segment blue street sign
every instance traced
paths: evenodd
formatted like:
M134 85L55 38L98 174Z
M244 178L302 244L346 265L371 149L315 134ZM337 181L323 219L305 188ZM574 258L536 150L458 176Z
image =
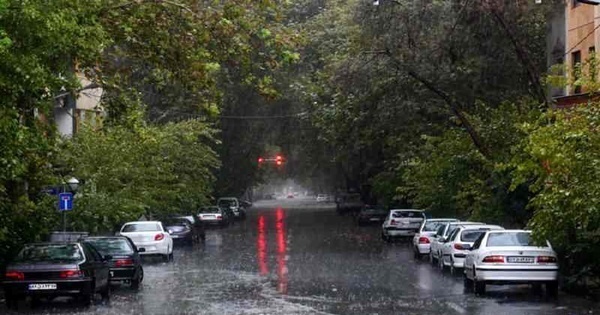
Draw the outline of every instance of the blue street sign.
M71 193L61 193L59 194L58 207L59 211L71 211L73 208L73 194Z

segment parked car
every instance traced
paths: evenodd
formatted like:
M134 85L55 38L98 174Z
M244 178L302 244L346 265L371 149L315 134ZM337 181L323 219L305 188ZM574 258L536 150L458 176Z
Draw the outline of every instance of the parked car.
M231 208L227 207L220 207L223 213L224 217L228 218L227 219L228 224L234 224L236 217L234 213Z
M368 205L363 208L358 214L356 218L358 225L365 225L371 223L382 223L386 218L388 214L388 210L382 206L372 206Z
M198 216L201 221L205 224L214 225L218 225L222 227L228 226L230 223L230 218L226 211L216 206L209 206L200 208Z
M229 208L233 213L235 218L238 219L245 219L246 217L246 212L237 198L233 197L226 197L222 198L219 198L216 205L222 208Z
M464 285L467 290L474 288L475 293L484 295L487 284L501 285L526 283L531 284L545 284L547 295L554 296L558 295L558 259L549 242L542 246L535 246L531 238L531 231L521 230L503 230L499 231L488 231L480 236L475 242L465 259L464 268Z
M138 249L144 248L144 251L140 252L141 255L161 255L166 262L173 258L173 241L170 235L160 221L138 221L125 223L122 227L119 234L130 238Z
M388 242L397 237L413 237L420 227L422 223L426 218L426 216L423 210L407 209L391 209L382 226L382 239Z
M441 259L438 259L438 266L443 272L448 266L452 275L454 274L458 268L462 269L464 266L464 260L467 254L470 250L474 242L483 234L487 231L494 230L504 230L503 227L495 225L469 225L465 226L460 226L452 232L447 239L442 245L441 250Z
M109 262L110 278L111 282L121 282L130 284L132 288L137 290L142 282L144 277L143 267L141 261L140 252L145 252L144 248L138 249L129 238L122 236L116 236L112 237L89 237L84 240L90 243L97 249L99 253L105 257L110 256L112 257Z
M204 241L205 239L205 231L203 222L202 222L198 216L194 215L187 215L185 216L176 216L176 218L179 218L188 220L191 224L194 229L197 236L197 240L200 241Z
M5 279L2 284L5 294L5 301L8 308L14 309L18 307L18 301L30 296L34 302L43 297L50 298L61 296L75 297L87 305L91 303L96 293L100 293L103 299L108 299L110 294L110 278L108 261L113 258L109 256L103 257L91 244L84 242L65 242L61 243L45 243L27 244L6 268Z
M351 193L349 194L341 194L336 197L336 209L337 213L341 215L349 213L357 213L363 208L364 204L362 201L361 195L357 193Z
M439 225L437 230L434 235L430 238L431 240L429 258L430 263L433 265L436 263L439 263L439 257L441 257L441 251L442 245L446 240L451 233L456 229L461 226L476 225L485 225L485 223L479 222L460 221L456 222L446 222Z
M318 194L316 198L316 201L319 202L327 202L328 200L327 195L323 194Z
M458 219L448 218L438 218L434 219L426 219L421 225L418 232L414 235L413 240L413 250L415 258L419 258L420 259L422 255L429 255L432 238L440 224L450 222L458 222Z
M191 245L196 242L200 242L200 236L189 220L184 218L171 217L161 220L163 226L167 231L170 235L174 243L185 243Z

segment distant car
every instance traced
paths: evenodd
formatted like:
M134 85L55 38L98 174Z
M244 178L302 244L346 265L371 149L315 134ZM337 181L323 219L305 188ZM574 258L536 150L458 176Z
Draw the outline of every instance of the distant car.
M319 202L327 202L328 200L327 195L323 194L318 194L316 198L316 201Z
M167 218L162 220L161 221L163 226L167 231L170 235L174 243L185 243L191 245L196 242L200 242L200 236L189 220L184 218Z
M161 255L166 262L173 258L173 240L167 230L165 229L160 221L137 221L125 223L122 227L119 234L130 238L138 249L144 248L144 252L139 252L143 255Z
M437 230L434 235L430 237L431 241L430 247L429 260L432 265L439 264L439 257L441 257L441 250L442 246L445 242L448 237L453 231L461 226L476 225L485 225L485 223L479 222L459 221L457 222L444 222L439 225Z
M464 284L466 289L473 289L478 294L484 294L488 284L500 285L525 283L530 284L545 284L547 295L558 296L558 260L556 254L548 242L542 247L534 245L531 236L531 231L521 230L501 230L499 231L488 231L480 236L473 245L471 250L466 256L464 266Z
M381 234L383 239L388 242L397 237L413 237L419 229L422 223L427 218L423 210L407 209L392 209L389 213L382 225L382 230Z
M375 223L381 224L386 218L388 214L388 210L382 206L366 206L357 214L356 218L358 225L363 225Z
M205 224L214 225L218 225L222 227L228 226L230 223L230 218L226 211L216 206L208 206L206 207L202 207L199 211L198 218Z
M230 209L233 213L235 218L238 219L245 219L246 217L246 212L237 198L233 197L222 197L224 198L219 198L217 202L217 206Z
M503 227L495 225L469 225L465 226L461 226L452 233L444 243L441 250L442 252L441 259L438 260L438 266L443 272L448 266L452 275L457 271L455 270L464 268L464 260L467 254L470 250L474 242L483 234L487 231L494 230L504 230Z
M109 256L103 257L91 244L84 242L70 242L66 243L46 243L28 244L21 250L12 263L7 266L4 280L2 284L5 294L5 301L8 308L13 309L18 308L18 301L30 296L34 301L43 297L52 298L60 296L68 296L77 298L86 305L90 304L96 293L100 293L103 299L108 299L110 295L110 287L109 282L110 278L108 261L113 258Z
M227 219L228 224L232 224L235 222L236 218L236 217L232 209L228 207L220 207L223 213L224 217L228 218Z
M430 249L432 238L440 224L450 222L458 222L458 219L448 218L438 218L434 219L427 219L422 223L418 232L414 235L413 240L413 251L415 255L415 258L421 258L422 255L427 255L430 253Z
M111 282L120 282L129 283L133 289L138 289L144 278L144 273L139 252L144 252L144 248L138 250L131 240L124 236L116 236L112 237L89 237L84 240L90 243L99 251L100 255L113 257L109 260L110 276Z

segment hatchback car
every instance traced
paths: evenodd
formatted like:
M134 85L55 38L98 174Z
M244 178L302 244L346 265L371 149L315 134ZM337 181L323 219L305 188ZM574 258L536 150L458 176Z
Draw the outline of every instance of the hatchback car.
M127 237L131 239L136 247L140 249L144 248L142 255L161 255L165 261L171 260L173 256L173 241L170 235L160 221L137 221L125 223L122 227L119 234Z
M389 241L393 238L398 237L411 237L415 235L422 223L427 218L423 210L405 209L392 209L389 213L383 223L381 235L383 240Z
M464 260L467 254L470 250L473 244L481 235L490 230L504 230L503 227L495 225L468 225L466 226L461 226L449 235L448 239L442 244L441 253L441 259L438 260L438 266L443 272L448 266L452 275L455 274L456 270L464 268Z
M448 218L437 218L435 219L426 219L422 224L418 232L414 235L413 240L413 250L415 258L421 258L422 255L428 255L430 252L431 241L433 236L436 232L438 226L444 223L453 222L458 222L458 219Z
M96 293L100 293L103 299L108 299L110 294L110 287L109 282L110 278L108 261L113 258L109 256L104 257L88 242L69 242L67 243L46 243L28 244L21 250L12 263L7 266L3 284L5 295L5 301L8 308L17 308L19 300L30 296L34 302L41 298L52 298L60 296L76 297L88 306Z
M164 227L167 230L173 240L174 243L185 243L191 245L196 242L199 242L200 236L189 220L184 218L167 218L161 221Z
M503 285L508 284L545 284L547 294L553 296L558 295L558 260L556 254L548 242L541 246L535 245L531 237L531 231L521 230L502 230L500 231L489 231L481 235L474 243L471 250L466 256L464 266L464 284L466 289L474 289L476 294L484 294L487 284Z
M90 243L104 256L110 256L113 258L109 261L110 275L111 282L121 282L130 284L133 289L138 289L143 280L144 273L139 252L144 252L144 248L138 250L131 240L124 236L117 236L113 237L89 237L84 240Z

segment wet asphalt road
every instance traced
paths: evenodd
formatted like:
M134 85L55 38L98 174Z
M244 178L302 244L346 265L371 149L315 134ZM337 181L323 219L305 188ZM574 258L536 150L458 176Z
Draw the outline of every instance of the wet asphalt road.
M145 262L145 278L141 291L135 292L124 286L115 286L110 302L97 301L91 308L82 308L65 299L45 302L33 309L27 304L21 303L19 313L40 314L321 314L565 314L600 314L600 305L564 294L556 301L534 294L528 286L512 287L489 286L486 298L463 292L462 278L440 273L424 260L420 263L414 260L407 242L385 243L379 239L379 226L358 227L350 217L338 217L332 207L324 208L311 201L293 200L259 202L249 212L248 219L225 229L208 229L205 245L176 248L174 262L166 263L150 260ZM8 313L4 306L0 306L0 314Z

